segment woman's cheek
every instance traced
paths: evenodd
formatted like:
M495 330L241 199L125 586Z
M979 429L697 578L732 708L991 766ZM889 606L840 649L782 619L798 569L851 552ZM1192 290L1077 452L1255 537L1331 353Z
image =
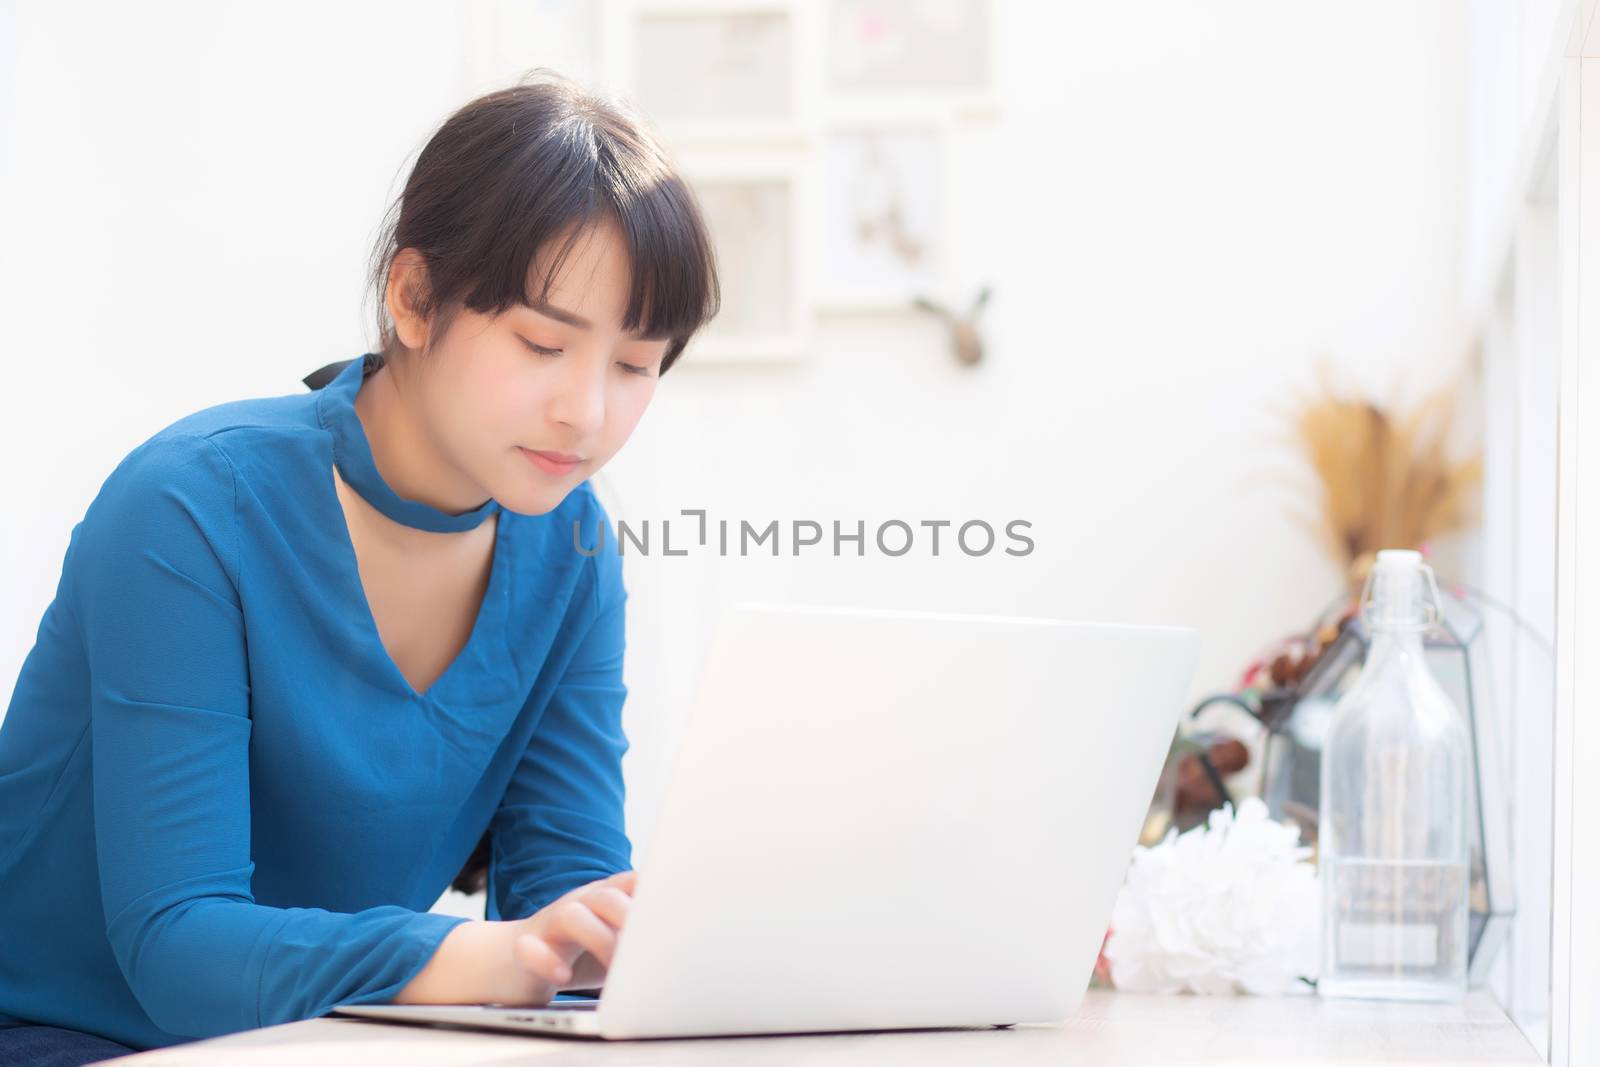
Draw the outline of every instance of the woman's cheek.
M655 378L630 390L626 390L609 406L608 435L613 452L622 446L631 435L649 405L655 390Z

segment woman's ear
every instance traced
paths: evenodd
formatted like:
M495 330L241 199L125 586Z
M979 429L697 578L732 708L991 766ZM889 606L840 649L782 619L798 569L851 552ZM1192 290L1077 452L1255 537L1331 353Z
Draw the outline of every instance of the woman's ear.
M386 305L394 325L396 337L406 349L419 350L426 346L427 319L418 311L427 283L427 268L423 256L415 248L404 248L397 253L391 265L386 288Z

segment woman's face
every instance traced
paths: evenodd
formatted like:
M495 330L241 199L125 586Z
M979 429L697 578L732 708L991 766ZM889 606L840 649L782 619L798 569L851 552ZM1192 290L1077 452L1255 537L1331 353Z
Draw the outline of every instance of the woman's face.
M551 286L546 307L538 309L517 305L497 317L462 309L432 354L403 367L412 411L446 465L502 506L522 514L544 514L555 508L574 487L603 467L629 437L655 392L661 363L670 341L625 335L620 326L629 293L630 268L626 247L614 222L607 221L580 234ZM402 312L394 318L399 339L411 349L419 349L425 338L422 325ZM546 248L537 257L532 277L542 279L553 249Z

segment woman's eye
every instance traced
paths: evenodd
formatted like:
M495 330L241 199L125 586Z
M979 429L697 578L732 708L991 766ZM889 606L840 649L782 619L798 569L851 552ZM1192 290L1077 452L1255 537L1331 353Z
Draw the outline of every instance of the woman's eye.
M619 366L629 373L644 375L648 375L652 369L648 366L641 366L619 361Z
M523 338L523 343L531 350L539 355L548 356L560 355L562 349L542 346Z

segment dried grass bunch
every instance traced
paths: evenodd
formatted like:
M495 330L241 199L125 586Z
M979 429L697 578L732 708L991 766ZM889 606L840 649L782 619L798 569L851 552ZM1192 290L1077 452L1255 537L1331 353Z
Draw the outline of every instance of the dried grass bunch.
M1319 516L1294 515L1344 568L1358 589L1378 550L1386 548L1422 549L1429 541L1462 530L1475 520L1483 466L1480 452L1461 459L1451 457L1450 439L1460 405L1460 385L1452 385L1429 395L1408 411L1393 411L1338 391L1324 366L1316 393L1303 399L1292 415L1293 440L1320 481Z

